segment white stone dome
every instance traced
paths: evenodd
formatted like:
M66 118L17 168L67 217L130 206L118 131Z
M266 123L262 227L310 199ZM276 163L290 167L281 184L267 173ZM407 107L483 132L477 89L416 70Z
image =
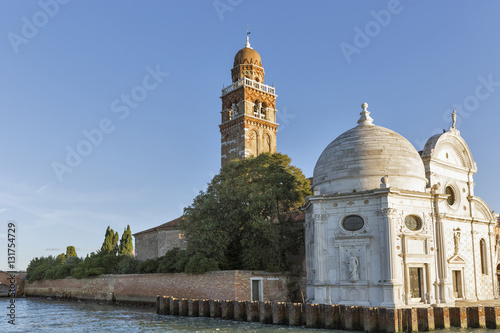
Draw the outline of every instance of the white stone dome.
M366 109L368 105L364 102L360 120L357 126L343 133L328 145L319 158L314 169L313 187L319 186L320 194L329 194L371 190L390 187L406 190L425 192L427 181L423 162L419 154L410 142L402 136L392 130L371 124L373 120ZM384 176L388 177L382 180Z

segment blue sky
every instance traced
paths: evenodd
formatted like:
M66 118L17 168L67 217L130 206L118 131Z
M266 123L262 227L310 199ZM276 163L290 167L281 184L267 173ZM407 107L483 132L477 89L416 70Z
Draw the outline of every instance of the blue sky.
M36 256L57 255L69 245L75 246L81 256L100 247L108 224L121 234L128 223L134 233L176 218L220 169L220 94L222 86L229 84L234 55L244 44L247 23L251 31L251 46L260 53L266 73L265 83L276 85L279 129L277 150L292 157L292 162L310 176L321 151L337 136L356 125L362 102L367 102L375 124L392 129L404 136L419 150L430 136L449 128L451 110L459 107L458 127L469 146L478 165L475 193L486 201L492 209L500 211L500 180L497 176L500 161L498 132L500 96L500 45L498 31L500 3L455 1L252 1L248 0L150 1L45 0L37 1L2 0L0 5L0 248L6 249L7 222L17 222L18 268L25 268L30 259ZM7 253L0 255L0 269L7 269ZM66 156L79 149L86 156ZM137 102L125 100L132 94L137 97Z

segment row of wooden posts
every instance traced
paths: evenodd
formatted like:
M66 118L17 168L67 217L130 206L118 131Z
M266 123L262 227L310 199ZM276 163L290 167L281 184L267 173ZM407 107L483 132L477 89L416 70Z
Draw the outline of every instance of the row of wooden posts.
M337 329L370 332L405 332L426 331L453 327L468 328L500 328L500 307L438 307L397 309L370 307L320 304L277 302L260 302L221 300L203 300L171 297L167 296L157 296L156 307L157 314L165 315L199 317L208 317L268 324L296 326L303 326L311 328Z

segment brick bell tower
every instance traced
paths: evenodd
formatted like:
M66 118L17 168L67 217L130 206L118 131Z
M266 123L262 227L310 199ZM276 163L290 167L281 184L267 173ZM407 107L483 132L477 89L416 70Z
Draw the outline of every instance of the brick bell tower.
M220 130L221 134L221 165L223 166L231 160L255 156L267 152L273 153L277 152L276 139L277 130L275 101L277 96L274 88L264 84L264 69L262 65L260 55L250 45L247 31L246 43L245 47L237 52L231 72L232 84L222 89L222 105Z

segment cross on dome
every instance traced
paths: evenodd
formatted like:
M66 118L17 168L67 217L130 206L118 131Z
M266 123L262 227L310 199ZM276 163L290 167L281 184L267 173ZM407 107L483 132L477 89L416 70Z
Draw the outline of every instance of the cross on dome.
M253 48L250 46L249 39L249 34L251 33L248 28L248 24L247 26L246 41L245 47L248 48Z

